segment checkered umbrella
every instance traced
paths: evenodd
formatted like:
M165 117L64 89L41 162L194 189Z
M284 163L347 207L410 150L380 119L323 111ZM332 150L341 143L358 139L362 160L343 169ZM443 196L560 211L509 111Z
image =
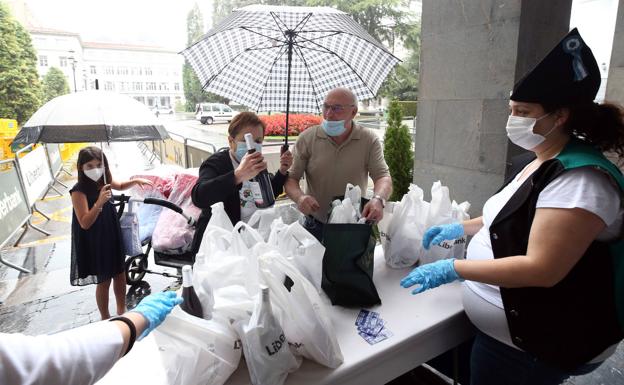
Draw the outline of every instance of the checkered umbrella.
M234 11L222 22L210 31L199 41L181 52L194 69L205 90L222 96L258 111L286 111L286 127L288 127L288 116L290 111L319 113L326 94L335 87L345 87L351 89L360 100L373 98L387 75L399 60L371 36L346 13L327 7L302 7L251 5Z

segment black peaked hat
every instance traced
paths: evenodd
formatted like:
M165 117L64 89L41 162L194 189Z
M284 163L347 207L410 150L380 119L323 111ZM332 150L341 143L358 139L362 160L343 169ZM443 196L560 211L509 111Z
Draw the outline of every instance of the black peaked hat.
M601 80L599 68L591 50L585 43L575 27L561 40L539 64L517 82L510 97L512 101L546 104L557 106L564 106L580 102L593 101L599 88Z

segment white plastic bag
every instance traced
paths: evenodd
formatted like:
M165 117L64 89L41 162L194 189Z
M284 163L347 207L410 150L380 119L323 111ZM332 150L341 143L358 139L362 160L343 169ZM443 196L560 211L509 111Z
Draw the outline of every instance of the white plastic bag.
M356 223L360 219L361 215L360 209L361 203L361 196L362 198L361 190L359 185L353 186L350 182L346 186L345 192L344 199L348 198L353 206L354 210L356 214Z
M452 217L454 222L462 222L470 219L468 212L470 207L470 203L466 201L459 204L453 200L452 203ZM461 259L465 258L465 254L467 241L467 237L468 236L464 235L453 242L453 248L452 257L454 258Z
M195 291L202 306L203 318L209 320L212 318L214 303L215 302L213 289L211 284L211 280L203 270L206 266L206 264L197 261L205 261L204 256L198 253L196 257L196 261L193 268L193 282Z
M136 256L144 253L143 251L139 233L139 221L136 213L132 212L123 212L120 221L120 225L123 243L125 251L125 255L130 256Z
M321 291L323 257L325 252L325 247L311 234L302 226L297 222L293 223L288 226L281 222L281 219L278 219L272 224L268 244L277 248L284 257L296 266L299 271L312 283L319 292Z
M423 200L423 190L413 183L400 202L386 204L384 211L384 217L378 224L384 255L387 265L393 268L401 268L412 266L422 258L425 253L422 243L423 236L426 229L426 223L429 210L429 203Z
M342 223L357 223L358 219L357 211L355 209L350 199L351 198L346 198L341 202L338 200L332 202L332 207L333 206L328 222L333 224Z
M427 217L427 224L426 229L436 225L448 224L454 222L452 215L452 204L450 199L448 187L442 185L440 181L436 181L431 188L431 194L432 198L429 213ZM437 245L431 245L430 247L421 258L421 264L430 263L439 260L453 257L453 246L454 240L446 240Z
M270 287L273 305L282 311L277 316L281 316L280 323L283 327L287 339L297 354L313 360L322 365L332 368L336 368L344 361L332 323L326 308L314 286L290 263L274 249L259 256L260 274L263 280Z
M207 226L219 227L227 231L232 231L233 225L229 217L225 211L223 202L215 202L211 207L211 216Z
M289 372L293 372L300 367L301 361L292 352L287 342L282 328L272 312L267 287L260 296L255 303L253 314L248 323L238 322L234 325L241 340L245 357L251 380L253 385L280 385L284 383Z
M280 219L282 223L288 225L295 222L303 221L305 217L295 206L296 205L285 205L275 206L265 209L260 209L255 211L247 222L248 226L249 225L258 231L265 241L267 241L272 230L272 225L275 220Z
M153 333L155 339L161 353L162 363L166 368L168 384L173 385L186 385L203 384L223 385L240 364L241 350L237 342L238 336L226 320L204 320L190 315L176 307L160 326Z

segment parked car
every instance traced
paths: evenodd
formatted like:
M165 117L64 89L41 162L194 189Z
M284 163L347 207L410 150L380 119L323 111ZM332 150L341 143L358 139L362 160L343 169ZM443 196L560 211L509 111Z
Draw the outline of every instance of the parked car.
M164 114L173 114L174 112L173 108L169 106L155 106L151 108L153 113L157 115Z
M196 105L195 118L203 124L212 124L216 122L224 122L228 123L239 113L235 111L230 107L224 104L216 103L201 103Z

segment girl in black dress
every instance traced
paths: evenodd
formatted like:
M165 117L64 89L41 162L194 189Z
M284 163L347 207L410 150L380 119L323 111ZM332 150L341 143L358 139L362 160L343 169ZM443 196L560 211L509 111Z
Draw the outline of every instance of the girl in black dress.
M73 206L72 227L72 243L71 252L72 256L70 278L72 285L77 286L96 284L96 300L102 319L110 318L108 307L110 282L112 278L118 314L122 314L126 311L125 298L124 250L119 223L114 206L110 203L111 189L124 190L136 185L143 186L152 185L151 181L141 178L120 182L112 178L106 157L99 148L91 146L81 150L77 160L78 181L70 191ZM106 179L102 178L105 171Z

